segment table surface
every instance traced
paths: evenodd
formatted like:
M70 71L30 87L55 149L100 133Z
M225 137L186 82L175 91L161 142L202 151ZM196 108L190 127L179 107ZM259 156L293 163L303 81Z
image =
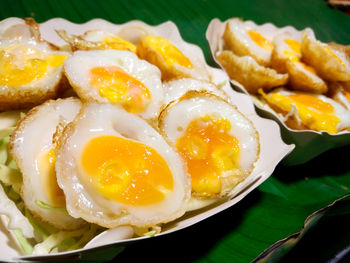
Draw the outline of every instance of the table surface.
M250 262L272 244L300 230L306 217L310 214L346 194L350 194L350 169L347 162L350 146L328 151L306 164L292 167L287 167L280 164L270 178L236 205L214 216L186 229L165 236L152 238L132 244L116 257L112 262L132 262L137 260L163 262ZM329 7L324 0L297 0L293 1L283 0L195 0L191 1L181 0L172 1L152 0L139 1L135 0L116 1L74 0L69 1L49 0L1 0L0 18L33 16L40 23L54 17L62 17L76 23L82 23L94 18L102 18L118 24L137 19L153 25L170 20L177 25L184 40L199 45L203 50L209 64L215 67L205 36L206 27L213 18L224 20L231 17L239 17L252 20L259 24L267 22L271 22L279 26L292 25L298 29L309 27L313 28L318 38L326 42L333 41L345 44L350 44L350 18L340 11Z

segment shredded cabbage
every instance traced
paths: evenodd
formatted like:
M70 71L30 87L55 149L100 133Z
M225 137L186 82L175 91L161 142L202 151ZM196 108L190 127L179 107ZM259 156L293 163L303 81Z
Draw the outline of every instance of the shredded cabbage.
M0 214L5 226L16 240L21 250L22 254L27 255L33 254L38 255L81 248L90 240L104 229L91 223L83 228L73 231L63 231L41 221L33 216L25 207L20 195L20 190L23 183L22 179L22 175L16 164L9 153L9 140L12 133L18 120L24 116L24 113L16 112L2 112L0 115ZM41 207L47 209L60 209L66 213L65 209L53 207L38 199L36 204Z
M73 237L77 237L82 236L87 229L86 228L82 228L74 231L60 231L51 235L42 242L36 245L35 246L33 252L34 255L38 255L47 254L51 252L51 250L57 247L66 240Z
M38 206L45 209L59 211L63 213L69 214L68 213L67 211L66 208L62 207L56 207L52 206L49 204L45 203L45 202L40 200L36 200L35 203Z
M34 236L34 230L28 219L24 216L13 201L8 198L2 186L0 188L0 214L8 216L9 219L8 228L13 230L16 229L20 229L25 237L29 238L33 238Z

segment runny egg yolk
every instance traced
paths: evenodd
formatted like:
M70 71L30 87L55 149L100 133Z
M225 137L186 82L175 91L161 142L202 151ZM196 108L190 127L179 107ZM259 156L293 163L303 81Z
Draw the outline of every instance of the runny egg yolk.
M130 51L134 53L136 53L136 46L130 42L118 37L109 36L105 38L104 37L103 41L107 46L113 49L120 50L125 50Z
M57 181L55 170L55 166L56 158L55 154L53 150L48 151L44 151L39 157L38 162L38 168L43 184L43 188L46 192L45 193L48 199L53 206L58 207L65 207L65 198L62 189L58 186Z
M149 89L140 81L134 77L130 75L121 68L117 66L108 66L104 67L95 67L91 69L89 73L89 77L90 85L94 86L98 89L100 96L107 98L111 103L119 103L123 106L126 111L133 113L138 113L144 111L149 104L151 100L151 95Z
M158 36L147 36L144 40L147 45L154 49L157 53L161 55L165 62L169 67L173 65L174 64L179 64L179 65L190 69L194 67L193 66L190 60L175 46L168 40L165 38Z
M272 43L258 32L254 30L248 30L247 32L250 38L259 46L264 49L268 51L272 51L273 47Z
M205 115L200 118L192 120L187 127L184 135L177 140L176 145L178 151L183 157L187 164L188 171L191 176L192 182L192 191L201 196L213 196L221 193L221 177L223 172L230 170L236 170L238 165L240 149L238 139L229 133L231 126L230 122L224 118L217 118L207 115Z
M334 114L335 112L333 105L318 98L314 96L305 94L297 94L285 95L278 93L273 93L269 95L263 95L270 105L285 112L290 112L292 108L292 104L296 105L298 116L304 125L309 128L313 130L320 131L327 131L332 134L337 133L337 126L340 121L339 117Z
M164 158L154 149L142 143L127 139L115 136L102 136L94 138L87 143L83 150L81 162L84 169L89 180L93 185L105 198L125 204L137 206L150 205L161 201L165 198L166 194L173 190L174 184L172 174Z
M57 55L53 55L45 53L39 50L23 45L17 44L0 48L0 85L7 85L15 87L28 84L39 79L43 77L50 67L56 68L63 65L66 55L61 54Z

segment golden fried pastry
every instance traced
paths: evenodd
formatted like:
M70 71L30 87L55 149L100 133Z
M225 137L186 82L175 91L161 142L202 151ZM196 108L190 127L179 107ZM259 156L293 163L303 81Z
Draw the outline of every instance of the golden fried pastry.
M300 61L301 57L301 34L298 30L294 32L290 31L287 33L283 33L276 36L274 42L274 48L272 52L271 61L271 67L275 69L278 73L288 73L289 77L289 85L291 89L296 90L305 91L313 93L319 93L319 94L327 92L327 86L325 82L317 75L315 70L311 67Z
M305 63L313 67L316 71L319 76L324 79L330 81L341 81L345 82L350 81L350 63L345 53L339 49L336 49L330 45L321 42L315 39L314 33L310 30L306 29L303 34L302 39L301 47L302 59Z
M260 26L251 21L243 21L239 18L235 18L229 20L226 25L223 37L225 43L228 49L238 56L251 56L256 60L258 64L265 66L269 66L270 62L271 54L273 47L272 42L274 34L279 30L271 24L266 24Z

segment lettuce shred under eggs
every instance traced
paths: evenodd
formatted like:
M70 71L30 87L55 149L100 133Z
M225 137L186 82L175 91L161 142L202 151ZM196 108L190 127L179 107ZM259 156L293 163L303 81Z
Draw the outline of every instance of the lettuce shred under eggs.
M25 114L17 110L12 112L4 112L0 113L0 216L5 226L14 238L21 250L22 254L27 255L33 254L39 255L82 248L87 242L101 232L102 228L89 223L86 227L73 231L62 231L46 224L35 218L25 207L23 201L20 196L20 189L22 185L22 175L9 153L9 140L12 132L15 128L16 124ZM42 205L47 209L56 209L44 204L38 199L38 205Z

